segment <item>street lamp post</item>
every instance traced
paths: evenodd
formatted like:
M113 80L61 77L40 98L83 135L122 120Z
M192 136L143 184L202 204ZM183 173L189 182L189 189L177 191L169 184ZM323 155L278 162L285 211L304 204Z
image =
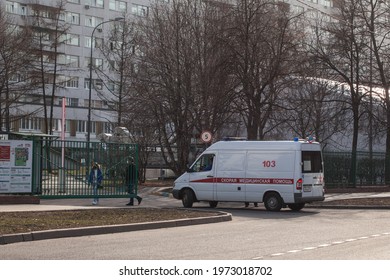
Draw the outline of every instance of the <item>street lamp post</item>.
M99 27L104 24L110 22L119 21L124 20L123 16L118 18L110 19L111 20L104 21L95 26L91 34L91 43L90 52L89 73L89 86L88 107L88 111L87 132L87 142L88 156L86 164L86 170L89 170L90 164L91 164L90 159L90 152L89 154L91 135L91 108L92 88L93 84L92 79L92 72L93 64L92 62L93 58L94 34L96 30Z
M92 32L91 37L90 57L89 70L89 88L88 107L88 120L87 124L88 128L87 133L87 138L88 148L90 143L91 125L91 107L92 87L93 84L92 79L92 71L93 65L92 67L93 53L93 42L94 34L97 28L102 25L109 22L120 21L125 19L121 17L119 18L112 19L110 20L104 21L95 26Z

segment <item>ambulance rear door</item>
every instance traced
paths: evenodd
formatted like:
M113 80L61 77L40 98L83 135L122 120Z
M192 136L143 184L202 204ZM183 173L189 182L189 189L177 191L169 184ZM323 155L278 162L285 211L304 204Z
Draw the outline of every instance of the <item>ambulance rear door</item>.
M301 153L302 161L302 197L304 200L309 202L311 197L315 201L324 196L324 182L323 163L321 150L319 144L312 144L308 143L306 144L302 144L302 149Z

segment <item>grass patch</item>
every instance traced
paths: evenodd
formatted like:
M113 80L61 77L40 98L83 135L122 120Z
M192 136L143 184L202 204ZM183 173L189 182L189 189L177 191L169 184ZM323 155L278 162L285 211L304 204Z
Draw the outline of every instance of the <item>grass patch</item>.
M28 233L28 232L54 229L83 227L108 225L125 224L160 221L211 216L215 215L215 212L194 211L182 209L161 209L147 208L125 209L121 208L111 209L103 209L72 210L60 211L47 211L25 212L0 212L0 234Z

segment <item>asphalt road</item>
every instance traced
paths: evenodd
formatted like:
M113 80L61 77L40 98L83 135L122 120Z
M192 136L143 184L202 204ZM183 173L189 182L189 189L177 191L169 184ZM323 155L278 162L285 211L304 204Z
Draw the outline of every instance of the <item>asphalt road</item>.
M224 210L233 214L233 221L212 224L112 234L67 238L10 244L1 246L0 259L23 260L76 260L141 260L211 260L215 259L224 260L286 260L290 259L327 260L390 260L390 210L347 210L304 208L301 212L283 211L277 213L267 212L262 207L246 209L236 204L221 204L219 210Z

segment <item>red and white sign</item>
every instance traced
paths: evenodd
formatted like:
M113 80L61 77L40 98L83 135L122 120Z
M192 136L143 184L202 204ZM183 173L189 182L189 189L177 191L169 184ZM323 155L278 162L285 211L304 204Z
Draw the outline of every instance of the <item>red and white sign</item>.
M210 131L203 131L201 134L201 141L205 143L207 143L211 142L212 138L212 135Z

